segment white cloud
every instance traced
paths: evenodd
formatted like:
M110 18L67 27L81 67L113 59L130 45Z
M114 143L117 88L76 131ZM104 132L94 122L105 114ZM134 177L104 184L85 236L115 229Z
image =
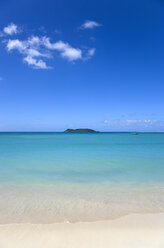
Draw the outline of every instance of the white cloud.
M67 43L60 41L53 43L50 42L50 38L48 37L40 37L34 36L22 41L17 39L13 40L9 39L6 46L8 51L16 50L20 53L24 55L26 55L23 60L25 61L30 65L35 65L35 68L38 67L45 69L49 68L43 60L36 60L36 57L43 57L48 58L52 57L52 50L56 50L60 53L61 57L65 58L69 61L74 61L80 59L82 59L82 50L78 48L74 48ZM92 53L91 50L90 53ZM35 62L34 60L35 57Z
M90 58L93 56L94 56L95 52L96 49L94 48L90 48L92 49L89 49L87 54L89 59Z
M48 67L44 61L40 59L41 60L37 60L31 56L28 56L24 58L24 62L28 63L27 64L32 66L36 69L50 69L50 67Z
M43 43L47 48L52 50L56 50L60 52L62 57L68 59L70 61L72 61L77 60L82 58L82 53L81 49L71 47L68 43L64 43L63 41L59 41L54 43L51 43L49 38L45 37L43 37Z
M84 61L92 57L95 53L95 48L90 48L90 49L83 47L82 49L75 47L72 46L68 43L61 40L60 40L56 42L52 42L50 41L50 37L44 36L38 37L40 36L31 36L24 40L17 39L12 39L4 40L8 52L16 51L23 55L23 61L34 68L48 69L50 68L46 63L46 59L48 59L53 58L54 54L53 51L54 51L58 52L61 57L68 60L69 62L73 62L78 60L82 60ZM3 35L2 37L6 35L6 34L10 35L19 33L18 27L14 24L12 23L10 24L4 28ZM101 25L97 23L92 21L87 21L83 24L84 28L91 28Z
M46 57L46 55L41 53L37 50L32 48L30 48L27 50L27 54L32 57L37 57L41 56L42 57Z
M85 56L83 56L83 61L85 61L93 57L95 53L96 48L95 50L95 48L90 48L92 49L88 49L85 53Z
M160 128L164 128L164 121L160 120L150 119L125 119L107 120L107 119L103 121L104 124L108 130L121 131L158 131L162 129Z
M38 47L41 43L41 39L37 36L31 36L33 37L29 37L27 41L27 43L28 45Z
M93 29L100 26L102 25L98 23L99 22L88 20L86 20L80 27L80 29Z
M18 27L18 26L13 23L9 24L8 26L4 27L4 29L3 30L5 34L10 35L17 34L19 32Z
M82 53L80 49L77 49L67 46L61 51L61 56L69 60L69 61L73 61L79 59L83 58L82 57Z
M79 59L83 58L82 57L82 53L80 49L77 49L73 48L67 44L65 44L63 48L63 49L60 50L60 49L57 50L61 51L61 56L68 59L68 60L73 61Z
M131 119L120 119L116 120L104 120L104 124L110 125L114 126L115 125L125 126L138 125L150 126L158 122L156 121L158 120L153 120L147 119L143 120L137 119L139 120Z
M7 49L8 51L17 50L22 54L26 56L23 59L26 63L34 68L39 69L50 69L43 60L39 59L36 59L36 57L44 57L49 58L50 56L48 53L48 52L43 53L39 51L40 47L40 41L39 37L34 37L34 36L24 41L17 40L19 39L13 40L8 40L7 45Z
M157 122L155 121L157 120L151 120L147 119L149 120L145 119L147 120L126 120L124 121L128 124L147 124L151 125Z
M16 49L20 52L26 51L24 50L27 48L27 44L26 46L25 42L18 40L19 39L11 40L9 39L7 43L7 47L8 51L10 51Z

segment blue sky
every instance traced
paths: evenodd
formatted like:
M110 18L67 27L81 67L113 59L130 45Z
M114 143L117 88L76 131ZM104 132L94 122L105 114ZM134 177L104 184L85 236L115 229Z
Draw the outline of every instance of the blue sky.
M69 0L41 0L26 0L22 1L2 0L0 4L0 131L62 131L67 128L89 127L102 131L164 131L164 52L164 20L163 16L164 10L164 2L160 0L124 0L103 0L99 1L85 0L81 1Z

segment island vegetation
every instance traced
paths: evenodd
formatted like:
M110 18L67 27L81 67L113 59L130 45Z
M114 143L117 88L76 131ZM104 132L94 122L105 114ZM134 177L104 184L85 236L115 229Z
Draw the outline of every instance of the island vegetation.
M73 132L79 133L83 132L84 133L89 133L98 132L92 129L85 128L81 128L79 129L67 129L63 132L67 132L71 133L69 132L73 133L71 132L75 133Z

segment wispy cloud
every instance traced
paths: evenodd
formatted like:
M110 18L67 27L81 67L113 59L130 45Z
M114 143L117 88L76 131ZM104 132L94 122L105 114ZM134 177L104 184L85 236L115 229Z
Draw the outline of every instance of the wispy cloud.
M23 41L17 39L15 40L8 40L7 45L7 50L9 51L16 50L20 53L24 55L23 61L27 63L29 65L36 69L50 69L50 67L45 64L47 63L42 60L38 58L42 57L49 58L50 56L48 52L41 52L39 51L40 47L40 41L39 37L32 37L27 40Z
M57 29L56 29L53 31L57 34L61 34L63 32L61 30Z
M160 129L160 130L162 129L163 131L164 127L164 121L157 120L153 119L117 119L115 120L104 120L103 122L106 127L111 130L115 130L124 131L122 130L128 131L132 131L136 130L141 131L156 131Z
M1 78L0 76L0 81L3 80L2 76Z
M24 55L23 61L34 68L39 69L49 69L52 67L47 66L46 62L38 58L50 58L53 56L52 51L58 51L61 57L66 59L71 62L78 60L91 58L94 54L95 52L95 48L89 49L87 51L85 55L81 49L72 47L71 45L62 41L58 41L53 43L51 42L49 37L44 36L44 37L33 36L24 41L17 39L13 40L9 39L7 42L6 46L8 51L10 51L17 50L20 54Z
M27 55L22 59L30 65L33 66L38 69L39 68L43 69L47 69L51 68L47 66L46 63L41 60L37 60L36 58L43 57L47 58L51 58L52 56L51 51L54 50L58 51L60 53L61 57L65 58L69 61L74 61L80 59L82 59L82 53L81 49L77 48L74 48L67 43L62 42L64 41L60 41L53 43L51 43L49 37L40 37L34 36L26 40L22 41L17 39L15 40L8 40L7 45L7 50L9 51L16 50L20 53L24 55Z
M60 41L53 43L50 42L50 38L44 37L43 36L42 43L46 48L47 48L51 50L55 50L59 51L62 57L65 58L70 61L74 61L80 59L82 59L82 50L78 48L74 48L69 45L69 44L62 41Z
M88 52L88 56L89 58L93 56L95 54L95 50L97 49L93 48L91 49L89 49Z
M26 56L24 59L24 63L25 62L29 65L34 66L34 68L39 69L50 69L50 67L48 67L44 61L40 59L38 60L37 61L34 57L30 56Z
M88 20L87 20L78 28L83 29L93 29L100 26L102 25L98 23L99 22Z
M120 119L116 120L104 120L104 124L113 125L127 125L127 126L135 124L139 124L144 125L142 124L147 125L152 125L158 121L156 120L151 120L147 119L143 120L127 119Z
M65 42L61 40L54 42L52 42L50 37L46 36L38 36L32 35L34 36L30 36L23 40L18 38L14 39L7 39L4 41L2 41L6 44L6 48L8 52L16 51L20 53L23 57L23 61L31 67L35 69L49 69L53 67L47 65L47 59L53 58L53 56L57 53L54 53L54 51L59 53L60 57L65 59L70 62L74 62L78 60L82 60L84 61L92 57L95 53L95 48L86 48L82 46L82 48L76 47L74 47L67 42ZM14 24L12 23L10 24L4 28L4 33L9 35L16 34L19 32L18 27Z
M8 26L4 27L3 32L8 35L10 35L17 34L19 31L18 26L16 24L12 23L11 22Z
M92 49L88 49L84 58L82 59L85 61L93 57L95 53L96 49L94 48L90 48Z

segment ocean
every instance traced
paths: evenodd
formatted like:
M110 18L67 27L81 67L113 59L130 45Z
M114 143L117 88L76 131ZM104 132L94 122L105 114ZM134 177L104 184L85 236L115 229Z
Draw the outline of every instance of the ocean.
M0 133L0 224L11 223L44 223L90 221L94 221L119 218L121 216L131 213L157 213L164 212L164 133L141 133L137 136L130 133L105 133Z

